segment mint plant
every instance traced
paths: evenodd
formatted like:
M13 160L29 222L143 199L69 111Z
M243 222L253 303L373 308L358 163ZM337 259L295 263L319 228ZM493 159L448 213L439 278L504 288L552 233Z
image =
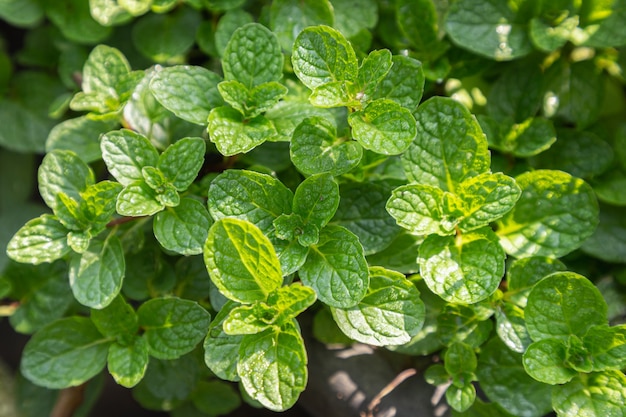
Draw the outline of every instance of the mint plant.
M39 1L10 0L0 3L0 15L24 40L19 46L6 38L0 49L0 217L7 230L0 237L7 254L0 257L0 310L17 332L32 335L21 356L18 396L33 391L48 399L56 390L81 385L97 390L97 380L107 373L145 408L170 412L172 416L225 416L245 402L280 412L295 406L309 381L306 338L340 344L363 343L399 353L431 384L441 386L453 415L532 416L623 416L626 409L626 268L626 126L624 0L563 2L472 0L364 0L234 0ZM51 406L43 402L37 411L23 410L25 415L48 415Z

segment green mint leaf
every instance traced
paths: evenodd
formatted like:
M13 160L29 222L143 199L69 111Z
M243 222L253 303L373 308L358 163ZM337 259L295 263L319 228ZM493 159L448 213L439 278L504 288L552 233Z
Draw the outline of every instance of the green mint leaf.
M236 8L235 9L229 10L221 16L215 28L211 27L211 35L214 36L215 47L218 56L222 57L225 49L233 33L240 27L253 22L254 20L253 16L244 10Z
M581 248L585 253L608 262L614 262L618 263L623 261L626 250L626 217L621 207L615 207L606 205L602 205L599 216L600 220L598 227L595 231L584 243ZM620 194L626 188L619 186ZM598 188L594 186L594 191L599 194Z
M403 107L414 113L421 101L424 89L425 77L421 62L413 58L401 55L394 55L392 58L392 67L378 84L374 90L369 93L372 100L386 98L394 101ZM368 87L365 92L370 92Z
M149 89L161 105L182 119L200 125L206 125L211 109L223 105L223 101L217 89L217 85L221 81L221 77L215 73L199 66L179 65L163 68L155 73L150 82Z
M256 302L251 305L244 305L233 308L228 316L222 324L224 332L228 335L246 335L259 333L271 327L276 317L277 313L275 309L263 302Z
M55 215L44 214L39 217L29 221L16 232L7 245L7 255L12 259L18 262L36 264L47 262L52 262L63 257L72 251L67 241L67 236L69 231L59 220Z
M112 235L103 240L92 240L86 251L81 254L75 254L70 261L69 279L73 294L79 303L92 308L99 309L103 308L110 304L120 291L125 273L125 266L124 251L118 236Z
M473 373L477 367L477 358L472 347L464 343L458 342L454 342L446 349L444 357L444 366L448 374L454 377L469 373ZM470 383L472 381L465 381L466 383Z
M293 212L300 215L305 222L314 224L319 230L328 223L335 213L339 204L339 187L331 174L327 173L323 173L310 176L301 183L296 190L293 201Z
M263 116L257 116L251 119L245 119L241 113L235 109L230 107L217 107L212 110L209 116L208 123L209 138L216 146L219 152L226 156L236 155L235 154L248 152L272 137L277 134L271 121Z
M304 311L316 301L317 297L315 291L311 288L299 283L290 284L292 285L280 287L269 295L267 300L267 304L273 307L277 310L278 314L274 322L279 323L284 323L294 318Z
M211 323L203 345L205 353L204 356L205 363L211 371L220 378L230 381L238 381L239 377L237 374L238 352L244 335L229 335L224 332L223 327L223 322L228 316L231 310L237 306L237 304L229 300L222 308Z
M564 363L566 366L570 367L576 371L583 373L590 373L593 369L593 361L587 348L579 337L575 336L570 336L566 343L566 359Z
M586 238L593 233L598 222L598 204L593 191L587 183L564 172L547 170L538 170L519 175L515 180L522 190L522 194L514 208L498 221L498 233L502 245L508 254L518 257L534 255L560 257L578 248ZM535 208L539 206L543 208L539 211ZM577 211L572 211L571 207L576 207Z
M116 199L123 187L119 183L105 180L97 183L88 187L85 191L81 193L82 200L79 205L80 210L83 218L89 223L90 229L98 233L102 230L111 219L115 212Z
M239 359L237 370L244 388L249 395L266 407L274 411L283 411L293 406L306 385L307 379L307 358L303 340L298 330L294 324L286 323L282 329L270 329L258 334L244 336L239 351Z
M327 26L321 25L306 28L298 35L293 46L292 64L295 73L302 83L312 90L321 85L334 81L355 81L358 71L358 62L354 51L351 45L339 31Z
M129 185L135 181L143 179L142 168L149 166L156 167L159 157L158 152L149 140L144 136L127 129L116 130L102 135L101 144L102 157L109 171L115 178L119 182L125 186Z
M521 57L531 52L533 48L524 24L520 22L515 12L509 4L500 2L496 0L462 0L450 6L446 16L445 27L447 33L453 41L462 47L480 55L500 61L509 60Z
M529 33L534 45L539 49L549 53L563 47L570 39L575 39L574 32L578 27L580 17L575 15L567 18L558 24L553 24L540 17L535 17L530 20L529 29Z
M409 180L439 187L446 191L454 191L457 185L467 179L489 171L490 163L490 156L484 134L475 118L464 105L450 98L434 97L420 105L415 114L415 118L417 122L417 135L414 141L408 149L402 156L403 166Z
M265 233L270 233L273 221L282 214L291 212L293 193L278 180L272 176L252 171L242 170L226 170L215 178L211 183L208 193L208 208L212 218L218 220L227 217L234 217L248 221L254 224Z
M494 338L482 346L478 361L477 375L482 389L490 400L496 402L514 415L542 416L551 411L551 397L552 387L538 382L526 373L522 363L522 355L511 350L499 338Z
M192 401L194 406L203 413L211 416L226 415L236 411L241 405L241 394L230 384L215 380L206 381L200 380L196 386L192 395Z
M388 247L401 230L385 209L385 205L391 193L391 185L381 181L372 181L368 182L346 182L341 184L340 189L341 200L331 223L345 227L358 237L364 249L366 255L374 254ZM370 265L380 265L375 262Z
M624 35L621 31L621 23L626 15L623 8L623 3L619 1L609 4L601 5L595 5L595 9L591 7L585 10L584 17L598 23L589 25L584 29L591 35L583 44L594 47L608 47L622 45L626 44L626 39ZM599 14L603 19L598 19L597 14Z
M504 303L501 307L497 309L495 314L496 322L496 331L501 340L505 343L508 348L514 352L523 353L532 342L531 338L526 327L523 309L513 304L508 303Z
M201 254L205 243L212 220L204 205L195 199L187 198L183 198L178 206L169 208L157 214L154 220L153 227L155 236L159 242L165 249L184 255L192 255Z
M181 62L194 44L196 31L202 19L199 11L186 7L181 7L166 13L158 13L148 14L136 22L131 29L133 44L141 54L158 63Z
M4 287L4 291L10 291L7 295L19 302L19 306L9 318L9 322L15 331L26 334L31 334L48 324L63 317L74 300L67 287L67 269L65 260L54 263L36 266L11 262L4 267L0 281Z
M146 166L141 169L142 176L146 184L157 193L161 193L165 189L168 184L168 182L163 173L159 169L152 166Z
M203 139L196 137L188 137L179 140L170 146L160 155L157 167L164 175L171 184L179 191L183 191L187 189L196 178L201 167L204 162L204 155L206 150L206 146Z
M556 272L549 275L537 283L530 292L525 310L525 317L528 330L533 340L537 341L549 338L554 338L564 341L571 335L583 336L591 326L607 324L607 305L598 289L587 278L572 272Z
M158 298L152 299L142 304L137 311L138 318L140 327L144 330L143 336L146 340L150 355L160 359L175 359L193 350L206 334L210 323L210 315L205 309L195 302L172 297L170 298Z
M607 326L592 326L583 338L583 343L593 360L593 372L609 370L614 370L623 369L626 365L626 325L609 327Z
M462 218L463 202L455 195L432 185L418 184L409 184L394 189L386 205L386 209L393 218L397 221L398 225L417 235L423 235L438 234L443 236L452 234Z
M148 345L145 338L141 337L135 337L133 344L123 345L114 342L109 348L107 359L107 367L109 372L113 377L116 383L127 388L131 388L138 384L144 377L148 364L149 358Z
M541 79L543 75L542 71L538 65L534 63L528 64L524 64L509 67L502 74L493 84L487 99L487 111L489 115L499 122L506 122L510 120L515 123L522 123L535 116L541 105L544 93L542 83L538 83L536 79Z
M38 23L44 16L44 10L43 6L35 1L25 0L27 1L19 0L11 0L2 3L0 7L0 16L12 25L17 26L29 27Z
M44 327L31 338L25 346L20 366L21 371L24 376L35 384L52 389L57 389L80 385L100 372L105 367L110 340L103 337L88 318L78 317L71 317L56 321Z
M283 214L273 221L276 237L282 240L293 241L297 240L298 244L308 248L309 246L317 243L319 239L319 229L315 224L305 222L299 214Z
M295 128L290 147L290 157L297 169L307 175L312 175L317 173L328 172L335 176L347 173L358 165L363 153L362 147L354 141L338 139L335 124L323 117L315 116L304 120Z
M370 103L362 110L352 113L348 118L348 122L352 128L352 136L365 148L384 155L396 155L405 151L411 144L417 133L415 120L410 111L402 107L394 101L387 99L380 99Z
M571 417L585 415L596 417L605 416L623 416L626 405L626 378L621 371L607 371L599 373L577 374L569 383L553 387L552 406L559 416Z
M462 342L476 348L480 346L490 337L493 327L493 322L480 315L471 307L459 304L454 304L446 303L436 318L437 331L437 335L439 339L444 345L448 345L454 342Z
M459 224L459 228L464 231L468 231L485 226L498 219L511 210L521 195L521 190L513 178L500 173L485 173L469 179L460 184L458 190L458 197L463 200L465 212L463 218Z
M453 385L449 386L445 393L447 403L455 410L459 412L465 411L472 406L476 398L476 390L474 386L470 383L460 387Z
M223 97L224 101L244 115L248 115L246 110L250 99L251 91L243 84L237 80L221 81L217 87L220 94Z
M150 198L150 194L154 194L154 199L163 206L172 207L177 207L180 203L180 196L174 185L170 183L161 170L154 167L148 166L142 168L142 174L144 178L145 185L152 189L153 193L148 193L144 195ZM134 184L130 184L124 191L129 191Z
M372 51L363 59L358 71L357 82L360 91L363 95L363 100L368 100L374 90L378 85L378 84L389 72L393 64L391 52L386 49Z
M402 33L411 46L412 51L417 52L419 56L423 56L429 60L433 59L442 53L444 48L440 42L439 31L439 21L435 4L432 0L398 0L396 6L397 7L396 18L399 28Z
M289 241L274 239L273 241L281 266L283 276L286 276L295 272L300 268L305 261L308 254L309 246L319 242L319 231L315 230L315 225L308 224L303 230L303 234L299 235L297 240Z
M531 117L522 122L511 124L506 122L502 125L495 121L481 114L478 119L488 139L491 148L523 158L525 158L536 155L544 151L554 144L557 139L555 130L551 121L538 117Z
M315 88L309 98L310 103L315 106L323 108L344 107L357 107L361 105L356 98L357 94L355 84L350 81L341 80L343 81L334 81L323 84L316 87Z
M266 82L277 81L282 77L283 69L283 56L276 35L259 23L250 23L235 30L224 51L222 64L225 80L237 80L250 89Z
M324 24L329 26L333 26L334 20L334 5L327 0L279 0L271 2L270 11L270 27L277 36L281 47L286 51L291 51L297 34L307 27L319 24Z
M303 120L309 117L322 117L330 120L334 120L332 114L329 110L316 107L307 102L301 102L284 100L279 102L265 113L265 117L272 121L277 132L277 136L272 140L290 142L295 129Z
M72 199L61 191L57 196L57 203L55 209L56 216L63 225L70 230L75 231L85 229L88 227L88 222L79 209L79 202ZM115 195L113 201L115 203Z
M125 216L150 216L164 209L165 204L159 200L159 196L143 179L129 184L121 191L117 198L116 209L119 214Z
M380 346L405 344L421 329L425 318L425 307L419 296L420 294L416 287L401 274L396 272L379 267L370 267L370 283L367 293L357 305L350 308L331 308L334 319L339 327L348 337L359 342Z
M82 91L77 93L70 103L70 109L77 111L85 110L103 114L118 110L123 100L119 89L127 80L132 69L126 58L118 49L105 45L97 45L91 52L83 68L82 75Z
M557 133L558 138L554 144L547 150L538 155L533 161L533 165L541 167L565 171L576 177L583 178L590 178L598 176L606 171L610 167L614 157L614 153L612 147L604 140L594 133L588 132L582 132L571 129L559 129Z
M249 90L245 85L238 81L234 80L220 82L218 88L224 100L248 118L253 118L265 112L271 108L282 98L287 94L288 89L280 83L274 81L261 84Z
M411 274L419 271L419 267L416 260L416 254L423 239L407 232L402 231L393 235L395 236L385 248L372 254L367 256L368 263L371 265L377 265L406 274ZM363 242L362 234L356 233L353 229L353 233L357 234L363 243L364 248L367 254L369 246L366 242ZM348 224L343 226L349 228Z
M52 151L45 156L38 170L38 181L40 194L44 201L51 209L55 210L58 204L57 195L63 193L75 201L81 201L80 193L86 190L88 186L93 185L95 181L93 172L85 162L77 155L71 151Z
M216 221L210 228L204 250L204 259L211 279L224 295L233 300L245 303L265 300L270 292L281 286L283 280L279 261L273 246L269 240L258 227L248 221L234 218L224 218Z
M426 382L432 385L441 385L449 383L451 379L443 364L438 363L430 365L425 371L424 374L424 378Z
M566 270L566 266L560 260L549 257L542 257L535 256L531 257L518 259L512 262L507 271L507 283L508 290L506 294L507 299L515 303L523 308L527 305L527 296L533 286L543 278L551 273Z
M378 3L374 0L366 0L355 3L351 0L332 0L332 8L335 18L335 23L333 26L336 28L348 38L356 37L365 29L371 29L375 27L378 19Z
M112 302L102 309L92 309L90 317L92 321L100 333L108 337L123 337L129 335L135 335L138 330L138 318L132 306L126 302L122 296L117 296Z
M553 385L566 383L579 373L566 365L567 353L567 349L565 342L557 339L550 338L540 340L531 344L527 349L523 356L523 362L524 368L529 375L536 380L544 383Z
M497 236L488 228L484 228L454 236L429 235L419 248L418 261L420 265L420 272L426 283L431 290L445 300L452 303L473 304L485 299L496 291L504 274L504 261L506 256L498 241Z
M82 160L88 163L101 159L100 141L98 139L101 134L108 132L119 127L117 121L99 120L94 120L86 116L82 116L62 121L51 129L46 141L46 152L57 150L74 151Z
M367 291L369 280L367 265L361 244L356 236L342 226L329 225L321 230L318 244L311 246L306 261L299 270L301 281L315 290L319 299L330 306L342 308L348 308L356 305L365 295Z

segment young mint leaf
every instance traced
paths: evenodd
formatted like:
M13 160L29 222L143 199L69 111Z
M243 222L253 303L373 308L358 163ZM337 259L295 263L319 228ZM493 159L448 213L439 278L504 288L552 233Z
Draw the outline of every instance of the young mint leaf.
M230 381L238 381L237 368L239 347L243 338L243 335L229 335L224 332L223 327L223 322L228 316L231 310L235 308L237 304L229 300L222 308L211 323L203 345L205 353L204 358L206 366L220 378Z
M217 89L217 85L221 81L221 77L215 73L199 66L178 65L160 69L151 79L149 87L151 92L161 105L182 119L200 125L206 125L210 110L224 104Z
M444 366L448 374L454 378L466 374L471 374L477 369L477 359L473 348L465 343L459 342L454 342L446 349L444 357ZM472 381L465 381L466 383L470 383Z
M411 144L417 132L415 120L410 111L402 107L394 101L387 99L379 99L370 103L362 110L352 113L348 118L348 122L352 128L352 136L365 148L384 155L396 155L405 151Z
M201 138L195 137L187 137L179 140L170 146L160 155L157 167L171 184L179 191L183 191L187 189L196 178L201 167L204 161L204 156L206 149L205 141Z
M421 101L424 89L425 78L421 62L413 58L401 55L394 55L392 58L392 67L378 84L374 90L370 93L370 100L386 98L394 101L403 107L414 113Z
M55 210L56 216L63 225L64 226L71 231L79 231L88 228L88 223L86 218L82 214L79 209L79 202L72 199L61 191L57 196L57 202ZM71 243L69 244L75 250ZM115 203L115 195L113 200Z
M366 294L369 281L368 271L362 247L357 237L342 226L328 225L320 233L320 238L318 244L311 246L306 262L301 267L299 272L302 282L315 290L319 299L330 306L342 308L348 308L356 305Z
M250 23L235 30L224 51L222 65L225 80L237 80L250 89L266 82L277 81L282 77L283 69L283 56L276 35L259 23Z
M447 33L453 41L462 47L480 55L500 61L510 60L529 54L533 49L524 24L520 22L515 12L509 4L494 0L462 0L451 5L446 16L445 27Z
M63 193L75 201L81 201L80 193L86 190L88 186L95 184L95 179L92 169L77 155L71 151L52 151L45 156L38 170L38 177L39 191L41 196L48 207L55 210L58 202L57 197L58 193Z
M370 283L367 293L357 305L346 309L331 307L331 311L338 326L348 337L359 342L379 346L404 344L410 341L412 337L421 329L425 318L425 307L419 296L420 294L416 287L401 274L396 272L379 267L371 267L369 271L370 277Z
M507 176L501 173L484 173L465 181L459 185L458 195L464 204L464 215L459 224L459 228L463 231L468 231L485 226L498 219L511 210L521 195L521 190L513 178Z
M537 341L549 338L565 341L571 335L583 336L591 326L607 324L607 305L597 287L583 276L572 272L556 272L549 275L537 283L530 292L525 310L525 317L528 330L533 340Z
M215 178L211 183L208 193L208 208L212 218L218 220L227 217L234 217L248 221L254 224L266 234L272 229L274 219L284 213L291 213L293 193L278 180L272 176L252 171L242 170L226 170Z
M269 240L258 227L248 221L234 218L224 218L218 220L211 226L204 248L204 259L211 279L224 295L233 300L245 303L251 303L258 300L262 301L266 299L269 293L281 286L283 280L279 261L273 246Z
M222 324L224 332L228 335L247 335L259 333L271 327L274 323L277 313L276 309L269 306L266 303L258 301L250 305L243 305L233 308L228 316Z
M511 350L498 338L494 338L482 346L478 361L477 375L482 389L490 400L498 403L514 415L534 417L542 417L551 410L551 397L552 387L541 383L530 377L526 372L522 363L522 355Z
M312 90L321 85L334 81L355 81L358 71L358 62L354 51L351 45L340 32L327 26L322 25L307 27L298 35L293 46L292 64L295 74L305 86Z
M271 3L269 15L270 21L270 27L277 36L281 47L286 51L291 51L297 34L307 27L321 24L333 26L334 20L333 5L327 0L276 0Z
M518 257L530 256L534 255L560 257L578 248L586 238L592 234L598 222L598 204L593 191L587 183L564 172L547 170L537 170L522 174L514 179L522 190L522 194L514 208L498 221L498 232L501 244L508 254ZM542 206L541 212L536 210L536 206ZM576 207L575 212L570 209Z
M337 138L336 128L334 123L322 117L315 116L304 120L295 128L290 147L290 157L297 169L307 175L312 175L317 173L328 172L335 176L347 173L358 165L363 153L363 149L358 143Z
M296 317L314 303L317 297L315 291L311 288L299 283L294 283L288 286L284 286L279 288L268 296L267 304L275 308L278 314L273 322L280 323L284 323Z
M417 136L406 152L402 156L403 166L409 180L434 186L439 187L446 191L454 191L457 185L467 179L489 171L490 163L490 156L484 135L475 118L464 105L452 99L443 97L434 97L421 104L415 114L417 125Z
M70 103L70 109L77 111L86 110L102 114L118 110L123 100L121 94L126 92L119 89L128 79L131 68L126 58L118 49L105 45L97 45L91 52L83 68L82 75L82 91L77 93Z
M115 235L111 235L104 240L92 240L84 253L74 255L70 261L69 279L73 294L79 303L92 308L99 309L103 308L110 304L120 291L125 273L125 266L124 251L119 238Z
M85 116L65 120L53 127L48 136L46 142L46 151L61 150L72 151L79 155L82 160L88 163L101 159L100 141L98 139L101 134L108 132L119 127L118 121L94 120Z
M105 367L110 339L104 338L89 319L84 317L68 317L54 322L44 327L31 338L25 346L20 366L20 370L25 377L34 383L52 389L57 389L80 385L94 376Z
M90 3L90 9L92 17L102 26L110 26L119 25L125 23L134 16L138 16L145 13L150 9L150 5L148 2L139 0L121 0L114 3L111 3L106 0L92 0Z
M216 146L219 152L226 156L234 155L240 153L246 153L264 142L274 136L276 132L270 120L262 116L257 116L251 119L245 119L241 113L235 109L230 107L217 107L212 110L208 119L208 128L209 138Z
M623 372L617 371L605 371L605 372L586 374L578 374L567 384L555 386L553 390L552 401L552 406L559 416L572 417L586 415L595 417L606 416L623 416L626 405L626 378Z
M360 92L364 95L363 99L367 100L380 81L387 75L393 64L391 52L386 49L372 51L363 59L359 68L357 79L357 83Z
M275 81L263 83L249 90L245 85L238 81L234 80L229 81L224 81L218 84L219 91L225 101L248 118L253 118L273 107L279 100L287 94L288 90L285 86Z
M340 189L341 198L332 223L346 228L358 236L366 255L374 254L389 246L402 229L397 226L394 220L385 209L385 205L391 193L391 185L381 181L370 181L368 182L346 182L341 184ZM376 262L370 265L381 265Z
M476 391L475 386L469 383L460 387L454 385L450 385L445 393L447 403L455 410L461 412L465 411L472 406L476 398Z
M265 113L265 117L272 121L277 132L277 136L271 140L280 141L291 141L293 133L296 127L306 118L315 116L333 120L333 115L329 110L316 107L307 102L301 102L284 100L279 102Z
M523 308L526 306L528 294L534 285L546 276L554 272L562 271L566 270L566 266L560 260L549 257L542 257L534 256L532 257L517 259L510 264L507 271L507 287L506 298Z
M306 385L307 379L307 358L303 340L295 324L288 322L280 329L270 329L258 334L244 336L239 351L239 361L237 365L237 370L244 388L249 395L266 407L274 411L283 411L293 406Z
M156 166L159 158L158 152L149 140L144 136L127 129L108 132L101 137L101 145L102 157L110 173L114 176L117 181L126 186L138 180L143 180L142 169L147 166Z
M420 265L420 272L429 288L445 300L452 303L473 304L485 299L496 291L504 274L504 261L506 256L495 235L490 228L486 227L455 236L445 236L429 235L419 248L418 261Z
M453 234L455 229L462 217L463 202L455 195L432 185L420 184L408 184L394 189L386 205L386 211L397 221L398 225L417 235L423 235L438 234L444 236Z
M129 184L119 193L116 205L116 209L119 214L125 216L150 216L162 210L165 205L159 198L159 194L154 190L143 180L139 180Z
M317 86L312 92L309 98L310 103L315 106L323 108L344 107L360 107L360 103L356 98L358 94L356 85L352 82L343 80L341 81L333 81Z
M623 369L626 365L626 325L609 327L607 326L592 326L583 338L583 344L592 358L594 372L609 370L616 370Z
M472 307L459 304L454 304L446 303L436 317L437 335L441 343L445 345L449 345L454 342L462 342L476 348L480 346L490 337L493 327L493 322L485 317L477 313Z
M245 25L253 22L254 20L253 16L244 10L237 8L229 10L220 17L215 28L211 28L212 32L211 33L214 37L215 47L218 56L222 57L225 49L229 41L236 29Z
M112 302L102 309L92 309L90 316L92 321L100 333L108 337L119 337L123 339L125 336L137 334L138 328L138 318L133 308L125 300L122 296L117 296Z
M143 336L146 340L150 355L160 359L175 359L193 350L206 334L210 323L210 315L205 309L195 302L173 297L168 298L158 298L152 299L142 304L137 311L138 318L140 327L144 330Z
M529 375L536 380L544 383L553 385L566 383L579 373L566 365L567 353L567 348L564 341L552 338L540 340L531 344L527 349L523 356L523 362L524 368Z
M505 343L508 348L514 352L523 353L532 342L531 338L526 327L523 309L514 304L508 303L503 303L501 307L497 309L495 314L496 322L496 331L501 340Z
M97 183L88 187L84 192L80 193L82 200L79 205L82 216L89 224L90 229L97 233L101 231L111 219L115 211L116 200L123 187L119 183L105 180Z
M195 199L187 198L183 198L178 206L169 208L157 214L154 220L153 226L155 236L159 242L165 249L184 255L193 255L202 253L204 243L206 240L209 228L212 224L212 220L204 205Z
M122 345L118 343L113 343L109 348L107 359L109 372L113 377L117 384L121 385L127 388L131 388L138 384L143 378L148 365L149 358L148 345L144 337L135 337L133 343L128 345Z
M301 183L296 190L293 201L293 212L302 216L303 220L308 223L312 223L320 229L328 223L335 213L339 204L339 188L332 175L328 173L323 173L310 176Z
M525 158L539 154L552 146L557 140L555 130L551 121L540 117L531 117L522 122L518 123L503 122L502 125L495 121L483 115L479 115L478 119L488 139L490 148L514 155L518 157Z
M61 258L72 251L67 241L67 235L69 231L59 220L57 217L49 214L44 214L39 217L29 221L16 232L7 245L7 255L12 259L18 262L37 264L54 261Z

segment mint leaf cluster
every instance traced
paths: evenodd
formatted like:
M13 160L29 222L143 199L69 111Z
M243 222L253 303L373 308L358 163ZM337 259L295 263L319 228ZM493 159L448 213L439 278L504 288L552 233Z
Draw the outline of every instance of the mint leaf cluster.
M178 416L226 415L243 403L281 412L297 405L312 376L305 339L343 345L360 343L395 352L431 384L439 387L454 416L622 416L626 407L625 261L626 257L626 135L624 82L624 0L567 2L468 0L445 2L429 0L362 1L334 0L205 0L65 1L7 0L0 3L0 17L15 28L22 41L0 51L0 220L7 225L0 238L7 255L0 255L0 312L17 332L31 335L21 358L20 373L44 392L85 384L88 391L106 371L144 407Z

